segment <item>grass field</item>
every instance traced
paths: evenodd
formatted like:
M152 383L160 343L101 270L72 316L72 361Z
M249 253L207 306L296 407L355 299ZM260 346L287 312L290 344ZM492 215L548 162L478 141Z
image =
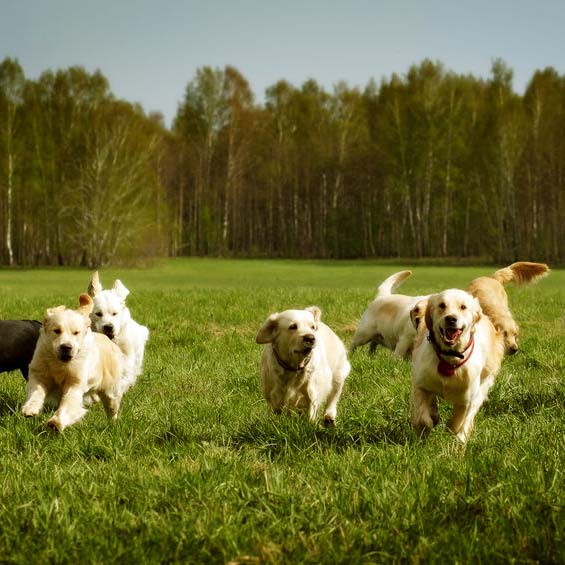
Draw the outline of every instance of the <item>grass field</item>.
M253 341L258 327L272 311L315 304L323 309L323 318L347 343L379 280L407 266L368 262L241 261L190 259L165 262L148 270L103 270L100 277L107 287L118 276L132 292L128 301L135 319L151 328L144 373L124 399L118 423L109 424L100 405L94 406L81 423L58 435L45 427L49 413L27 420L19 414L26 392L20 373L0 374L0 563L81 563L232 562L236 563L511 562L565 562L565 331L562 320L565 306L565 271L557 270L534 287L509 288L510 304L522 330L520 353L506 360L490 398L478 415L474 434L464 447L440 424L424 442L413 435L409 422L410 365L381 349L373 359L363 349L356 352L338 411L338 428L325 429L295 415L277 417L269 413L258 384L259 346ZM82 270L0 270L0 318L42 318L45 308L63 303L74 307L92 273ZM408 294L427 293L449 287L464 287L473 277L492 272L490 267L419 267L401 289ZM442 423L450 407L441 405Z

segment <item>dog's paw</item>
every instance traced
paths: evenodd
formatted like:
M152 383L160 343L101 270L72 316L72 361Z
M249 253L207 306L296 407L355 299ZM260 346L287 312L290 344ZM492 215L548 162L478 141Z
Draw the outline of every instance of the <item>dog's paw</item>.
M329 428L337 427L336 426L335 418L334 418L330 416L325 416L324 419L324 427Z
M64 426L60 420L57 416L53 416L47 423L47 426L53 430L59 432L63 431L64 427Z
M38 410L31 407L24 406L22 409L22 413L26 418L28 417L32 417L37 416L39 412Z

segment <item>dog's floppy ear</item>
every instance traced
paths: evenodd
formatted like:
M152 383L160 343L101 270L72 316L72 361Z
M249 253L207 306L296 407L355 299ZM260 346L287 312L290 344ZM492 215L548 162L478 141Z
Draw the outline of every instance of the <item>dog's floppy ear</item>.
M425 318L426 328L431 331L433 330L433 301L429 299L426 307Z
M410 313L410 317L412 324L417 331L422 319L422 314L426 315L425 314L427 306L427 300L421 300L411 309Z
M103 290L102 286L100 282L98 270L93 273L93 274L87 290L88 294L92 297L94 297Z
M321 315L322 313L320 308L316 306L310 306L305 309L305 310L309 312L313 315L315 322L318 323L321 321Z
M264 324L259 330L256 336L256 343L260 344L264 344L273 342L276 332L278 328L278 320L279 314L275 313L268 317Z
M82 293L79 297L79 306L78 310L83 316L88 317L91 312L92 312L93 308L93 301L91 297L86 293Z
M122 301L125 301L126 297L129 295L129 291L118 278L114 283L112 290L120 297Z

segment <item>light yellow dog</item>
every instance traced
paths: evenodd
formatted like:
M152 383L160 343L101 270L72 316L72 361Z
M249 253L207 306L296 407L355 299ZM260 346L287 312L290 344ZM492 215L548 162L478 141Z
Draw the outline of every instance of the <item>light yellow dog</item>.
M47 310L35 351L29 367L29 378L27 386L27 399L22 409L23 415L28 417L38 415L46 400L52 398L58 405L56 412L48 422L49 426L60 431L80 420L86 412L82 402L86 393L97 394L103 403L109 418L116 419L122 396L120 382L122 371L122 352L105 335L91 332L89 315L93 307L92 299L86 294L81 294L79 298L79 307L76 311L60 306Z

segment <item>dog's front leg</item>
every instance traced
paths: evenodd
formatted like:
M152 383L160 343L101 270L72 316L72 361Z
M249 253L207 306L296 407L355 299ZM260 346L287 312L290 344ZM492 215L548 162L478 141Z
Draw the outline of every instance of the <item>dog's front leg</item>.
M82 404L84 392L81 386L71 385L64 390L59 406L53 417L47 423L50 427L59 431L63 431L67 427L75 423L83 417L86 411Z
M417 435L421 437L426 435L439 421L439 416L437 406L437 398L435 394L414 385L412 392L411 417L412 424Z
M473 399L470 405L464 406L455 406L449 426L461 442L465 443L469 438L474 426L474 420L479 410L483 403L483 396L480 392Z
M22 408L22 414L27 417L36 416L42 409L47 393L47 389L44 384L36 379L32 373L27 384L27 398L25 403Z

